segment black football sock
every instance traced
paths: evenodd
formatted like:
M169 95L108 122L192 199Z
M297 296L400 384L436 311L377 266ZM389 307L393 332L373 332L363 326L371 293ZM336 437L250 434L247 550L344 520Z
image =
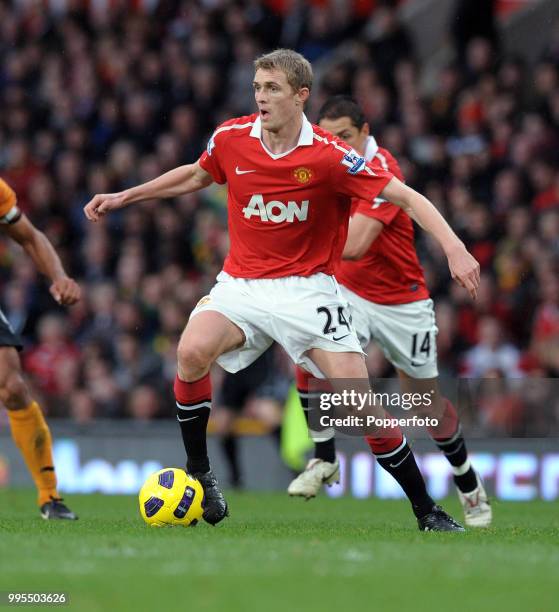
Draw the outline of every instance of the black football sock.
M176 402L177 416L187 457L187 471L191 473L207 473L210 469L210 465L207 450L206 430L209 419L211 404L211 384L209 374L207 374L201 379L191 383L182 380L176 377L174 387Z
M207 450L207 446L206 431L210 413L210 408L206 407L187 410L188 420L184 421L179 420L186 414L179 408L176 409L184 445L187 456L187 471L190 473L209 472L210 466Z
M314 377L300 367L296 367L296 384L301 404L302 405L310 435L315 445L314 452L314 457L330 463L334 463L336 459L335 434L333 428L318 428L316 423L315 414L311 415L311 398L317 399L321 388L327 392L331 392L330 385L324 380L320 382Z
M454 482L461 492L466 493L473 491L477 486L477 478L469 460L465 441L460 427L454 436L448 439L444 440L439 439L435 440L436 445L443 453L453 468L454 476Z
M314 443L314 457L330 463L334 463L336 459L335 437L334 432L331 428L320 431L314 431L309 425L310 410L308 406L309 402L308 395L304 392L298 390L300 399L309 431ZM328 438L327 436L332 436Z
M391 474L400 485L406 494L411 503L414 514L419 518L424 516L431 511L435 503L426 490L426 486L409 445L404 441L402 446L392 453L380 455L376 455L378 462L387 472Z
M315 443L314 457L322 460L327 462L334 463L336 459L335 438L333 437L327 440L316 442Z

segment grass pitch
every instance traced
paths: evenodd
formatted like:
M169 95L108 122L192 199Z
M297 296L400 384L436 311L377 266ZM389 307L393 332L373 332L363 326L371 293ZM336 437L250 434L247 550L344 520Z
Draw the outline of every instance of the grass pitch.
M523 503L494 503L495 528L458 534L419 533L407 502L320 498L307 502L280 494L229 494L231 517L215 529L203 523L194 528L149 529L140 519L135 496L72 496L68 503L80 516L78 523L48 522L39 519L32 491L0 491L0 591L68 592L70 602L62 609L125 611L162 610L243 612L332 611L473 611L557 610L559 598L559 504L539 502ZM444 507L461 519L456 499L449 499Z

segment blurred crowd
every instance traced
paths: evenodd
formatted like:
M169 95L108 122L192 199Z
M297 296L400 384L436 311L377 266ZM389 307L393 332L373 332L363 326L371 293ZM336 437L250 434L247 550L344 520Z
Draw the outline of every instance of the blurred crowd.
M85 422L98 417L133 417L146 420L171 415L176 342L194 305L211 288L228 248L224 186L214 186L197 194L134 206L98 224L87 223L81 209L93 194L120 190L197 159L214 127L227 118L253 112L252 63L256 55L282 45L299 50L319 68L307 115L314 122L319 107L331 94L351 94L362 105L376 139L397 157L409 184L425 194L438 207L482 265L482 283L476 302L450 280L444 255L424 233L418 236L418 249L437 308L440 369L444 375L506 379L520 376L555 377L559 372L559 26L534 66L502 53L491 12L451 30L452 59L440 69L435 87L426 92L410 34L400 19L395 2L279 1L238 0L86 3L69 1L63 12L45 10L42 4L0 1L0 173L17 192L21 209L45 232L84 289L83 301L66 311L55 306L33 266L13 243L0 242L0 301L8 319L27 339L23 362L48 412ZM374 348L368 358L373 375L387 375L387 365ZM559 407L548 406L559 422Z

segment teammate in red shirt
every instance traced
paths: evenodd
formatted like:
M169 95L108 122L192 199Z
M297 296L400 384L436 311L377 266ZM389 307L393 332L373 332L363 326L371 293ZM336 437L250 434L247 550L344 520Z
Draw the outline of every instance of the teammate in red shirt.
M479 265L430 202L385 171L373 167L341 141L308 122L303 112L312 84L312 67L302 56L290 50L279 50L256 59L254 85L258 113L226 122L213 133L206 151L196 163L175 169L147 183L118 193L97 195L84 207L88 220L97 221L108 212L145 199L172 197L202 189L213 182L228 183L228 207L231 250L215 286L193 311L178 346L178 373L175 383L178 417L187 455L187 469L201 481L205 491L205 520L215 525L227 515L227 505L210 468L206 445L206 429L211 403L210 368L214 360L232 373L252 363L274 340L280 343L293 360L317 377L357 379L361 388L369 390L367 371L359 341L350 324L347 305L332 274L341 249L340 227L348 226L351 198L373 201L379 194L405 209L440 242L447 255L452 275L475 296L479 280ZM462 530L429 496L412 454L397 427L373 433L388 448L398 447L398 455L381 464L397 479L409 497L421 530ZM375 406L374 416L381 417L387 413Z
M460 501L464 509L466 525L486 528L491 522L492 512L482 483L470 463L456 410L448 399L441 397L439 390L436 348L437 330L433 305L414 246L414 231L411 219L398 207L378 197L374 202L359 200L352 201L352 215L346 244L335 272L343 293L352 306L353 323L364 350L373 338L397 370L404 391L420 393L433 389L437 390L436 402L425 409L426 414L439 418L439 425L428 429L436 444L451 463ZM398 163L388 151L379 146L371 134L363 113L355 101L346 96L335 96L325 103L319 113L320 126L342 139L367 160L404 180ZM308 498L315 496L324 483L338 479L339 464L335 454L334 431L316 433L315 456L309 463L306 470L287 487L290 494ZM298 367L297 380L303 406L308 410L308 375Z
M402 304L429 298L429 292L425 284L424 276L414 246L414 229L410 217L399 207L378 198L373 202L362 200L354 200L352 204L351 238L346 244L343 256L347 258L337 261L335 272L337 280L366 300L379 304L393 305ZM404 177L394 157L386 150L378 146L373 136L367 136L364 143L347 143L353 146L366 145L364 150L356 149L367 160L389 171L404 182ZM319 124L333 128L333 119L323 118ZM367 132L368 124L364 123L359 133Z

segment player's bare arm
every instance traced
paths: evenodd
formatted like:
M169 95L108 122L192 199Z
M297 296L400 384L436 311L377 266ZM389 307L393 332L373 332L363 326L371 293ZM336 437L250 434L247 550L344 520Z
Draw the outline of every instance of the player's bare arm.
M61 305L72 305L80 299L81 293L79 285L66 274L60 259L52 245L44 234L34 226L26 216L22 214L16 222L1 226L8 235L19 244L31 258L40 272L50 279L51 283L49 290L54 299Z
M350 220L348 234L342 255L342 259L353 260L359 260L366 254L373 243L381 233L384 226L382 222L376 219L368 217L361 214L355 213Z
M439 243L447 256L449 268L453 279L468 290L472 298L476 297L480 279L480 266L432 203L426 198L394 177L393 177L383 190L381 196L399 206L409 215L426 231L432 234Z
M197 191L210 185L213 181L211 175L201 168L198 161L192 164L180 166L150 181L120 192L107 194L98 194L93 197L84 208L85 215L89 221L97 222L103 216L113 210L117 210L135 202L151 199L159 199L170 198Z

